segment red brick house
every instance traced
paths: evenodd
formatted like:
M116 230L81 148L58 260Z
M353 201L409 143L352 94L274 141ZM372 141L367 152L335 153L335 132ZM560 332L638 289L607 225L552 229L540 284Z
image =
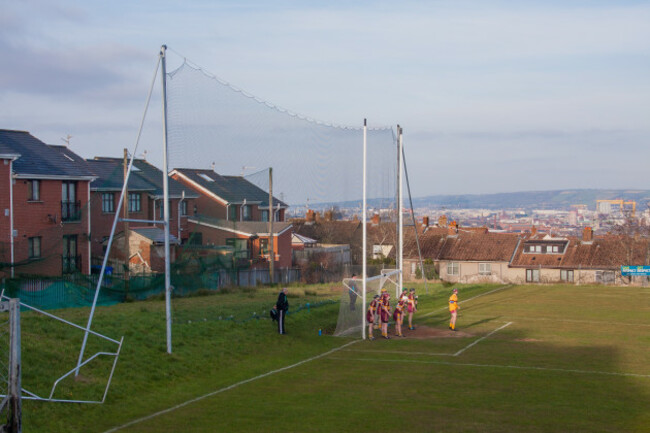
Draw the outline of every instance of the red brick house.
M289 268L291 264L291 232L292 224L284 221L287 205L274 197L272 214L269 208L269 193L256 186L241 176L222 176L211 170L189 169L175 169L169 174L173 179L198 194L192 215L188 220L193 237L192 244L215 246L224 245L232 247L237 266L268 267L270 239L273 235L274 257L274 268ZM274 214L273 233L269 233L269 216Z
M90 274L90 247L91 217L88 211L90 198L90 183L95 177L81 158L63 146L49 146L25 131L0 130L0 203L2 215L0 219L0 275L8 277L19 275L32 275L55 276L80 272L84 274Z
M124 160L119 158L97 157L87 161L88 167L97 175L97 179L91 183L91 205L93 225L92 240L92 254L96 263L100 262L104 255L122 190L124 175ZM163 172L143 159L134 160L128 184L128 196L125 200L120 216L125 217L124 208L128 207L128 219L155 221L162 221L164 217ZM190 234L187 221L188 209L193 209L198 195L194 191L170 178L169 183L170 218L170 235L174 240L172 245L187 241ZM129 262L135 257L145 255L154 247L156 241L146 236L135 243L129 241ZM142 229L144 233L153 233L147 228L153 228L157 225L144 222L132 222L128 224L130 233ZM122 261L126 261L126 247L123 240L114 244L113 251L114 257ZM116 240L123 238L125 226L124 222L118 222L116 228ZM138 247L144 239L149 239L150 244L143 251ZM147 266L154 271L161 271L158 266ZM158 230L162 232L162 225L158 225Z

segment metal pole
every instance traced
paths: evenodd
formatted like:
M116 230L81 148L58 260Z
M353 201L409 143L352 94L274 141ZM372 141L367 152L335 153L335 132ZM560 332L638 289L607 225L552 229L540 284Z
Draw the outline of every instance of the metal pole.
M163 123L163 188L164 196L163 200L164 212L164 237L165 259L165 289L166 319L167 353L172 354L171 310L170 252L169 216L169 190L168 175L169 171L168 164L168 141L167 118L166 68L166 47L164 44L161 49L162 68L161 66L162 81Z
M13 190L14 188L12 174L13 176L13 159L11 159L9 167L9 181L10 221L10 228L9 232L10 242L10 250L11 270L10 274L11 278L15 278L15 255L14 248L15 250L14 241L14 217L13 194Z
M98 299L100 289L103 279L108 259L115 233L120 211L123 204L125 192L126 188L133 164L134 158L132 157L129 163L129 168L127 174L127 178L124 183L115 213L115 216L108 241L106 250L97 284L93 302L79 356L75 377L79 372L79 367L81 366L89 332ZM143 129L147 111L152 94L154 85L161 59L162 51L158 61L147 99L143 115L139 129L134 150L132 155L136 155L138 145Z
M398 177L398 245L399 243L397 258L397 267L400 272L398 278L398 292L396 295L398 297L403 287L403 203L402 196L403 198L402 167L402 162L401 158L403 150L402 129L399 125L397 125L398 139L398 159L397 161L398 167L397 171Z
M413 224L415 229L415 235L416 243L418 251L421 273L424 281L425 291L428 295L428 290L426 277L425 272L423 265L421 250L414 212L410 187L410 184L404 150L402 145L402 157L403 161L404 173L406 180L408 194Z
M10 409L9 431L19 433L22 431L21 420L21 396L22 392L21 377L21 367L20 314L20 306L19 299L14 298L9 301L10 317L10 353L8 395L10 396Z
M274 282L274 245L273 226L275 213L273 209L273 170L271 166L269 169L269 266L270 282L272 286Z
M362 302L363 308L361 308L362 320L362 339L366 339L366 319L365 315L366 303L367 257L367 226L366 222L367 208L366 183L367 164L367 119L364 119L363 134L363 194L362 217L361 219L362 223L362 279L363 277L362 287L363 291L362 296Z

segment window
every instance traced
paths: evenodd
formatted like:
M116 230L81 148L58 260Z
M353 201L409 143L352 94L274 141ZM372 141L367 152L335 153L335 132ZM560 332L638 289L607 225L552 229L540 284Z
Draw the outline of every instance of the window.
M269 253L269 239L260 239L260 255L268 255Z
M269 220L269 211L267 210L262 210L260 213L260 220L263 222L268 222Z
M112 193L103 193L101 194L102 200L102 212L105 213L114 213L115 209L114 204L114 194Z
M479 274L482 275L491 275L491 263L479 263Z
M31 259L36 258L40 258L41 256L41 237L30 237L32 238L28 238L29 252L29 258Z
M40 181L38 180L32 180L28 181L28 200L31 201L39 201L40 199Z
M614 284L615 282L615 272L613 271L596 271L595 277L596 283L607 284Z
M248 243L248 239L230 238L226 240L226 245L233 247L234 253L234 257L237 259L249 259Z
M459 275L459 263L455 262L449 262L447 265L447 274L450 275Z
M235 205L230 205L228 208L228 220L231 221L235 221L238 219L237 216L237 206Z
M195 233L191 233L187 243L190 245L202 245L202 233L200 232L193 232Z
M540 245L536 245L535 248L535 252L540 253L542 252L542 246Z
M180 212L181 216L187 216L187 203L186 201L182 201L180 207Z
M159 219L162 220L164 219L164 208L163 203L164 203L161 199L159 209ZM173 219L171 209L172 209L171 204L171 200L169 203L170 215L169 213L170 220Z
M539 282L540 280L540 273L539 269L527 269L526 272L526 282Z
M561 281L568 282L574 282L574 271L572 270L561 270L560 273L560 277Z
M141 194L139 193L129 193L129 212L141 212Z
M68 236L63 236L63 245L62 266L62 270L63 274L68 274L76 272L79 268L81 263L81 257L77 255L77 235L70 235Z
M61 221L78 221L81 219L80 204L76 199L76 182L67 182L62 182Z
M244 205L243 207L242 205L242 220L245 221L251 221L252 219L252 206L248 205Z

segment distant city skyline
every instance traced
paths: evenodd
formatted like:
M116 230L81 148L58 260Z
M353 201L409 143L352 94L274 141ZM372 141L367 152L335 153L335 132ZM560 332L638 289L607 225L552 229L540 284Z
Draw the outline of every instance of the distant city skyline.
M153 2L45 1L4 2L0 24L0 50L4 60L0 75L0 128L26 130L49 144L63 144L68 139L72 150L84 157L121 156L123 147L132 149L161 44L168 44L178 64L184 56L249 93L306 116L343 125L360 125L365 117L374 125L402 125L413 196L575 189L650 189L646 163L650 156L650 25L650 4L646 1L505 1L359 2L225 1ZM148 112L146 133L137 156L146 150L148 160L160 161L160 99Z

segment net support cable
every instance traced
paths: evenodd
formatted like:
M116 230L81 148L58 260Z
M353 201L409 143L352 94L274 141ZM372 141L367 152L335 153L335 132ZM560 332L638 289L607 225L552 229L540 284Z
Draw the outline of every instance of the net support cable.
M417 227L415 218L413 205L409 179L405 156L405 152L403 146L401 148L402 157L404 165L404 171L409 199L410 208L412 220L414 228L415 236L416 243L419 257L420 267L425 287L425 293L428 294L428 290L425 272L424 269L422 256ZM401 128L399 128L399 132L400 144L402 140ZM404 253L400 252L400 256Z
M143 130L156 79L164 53L162 49L159 55L154 74L146 101L143 114L136 138L134 147L125 176L120 196L115 213L110 235L107 242L107 246L97 284L89 318L85 329L84 336L74 376L78 376L80 368L83 362L83 358L95 311L108 260L115 234L120 212L122 208L124 201L128 183L138 146ZM166 243L168 240L168 218L165 222ZM166 216L168 206L165 206L166 212ZM167 178L165 171L164 177Z

